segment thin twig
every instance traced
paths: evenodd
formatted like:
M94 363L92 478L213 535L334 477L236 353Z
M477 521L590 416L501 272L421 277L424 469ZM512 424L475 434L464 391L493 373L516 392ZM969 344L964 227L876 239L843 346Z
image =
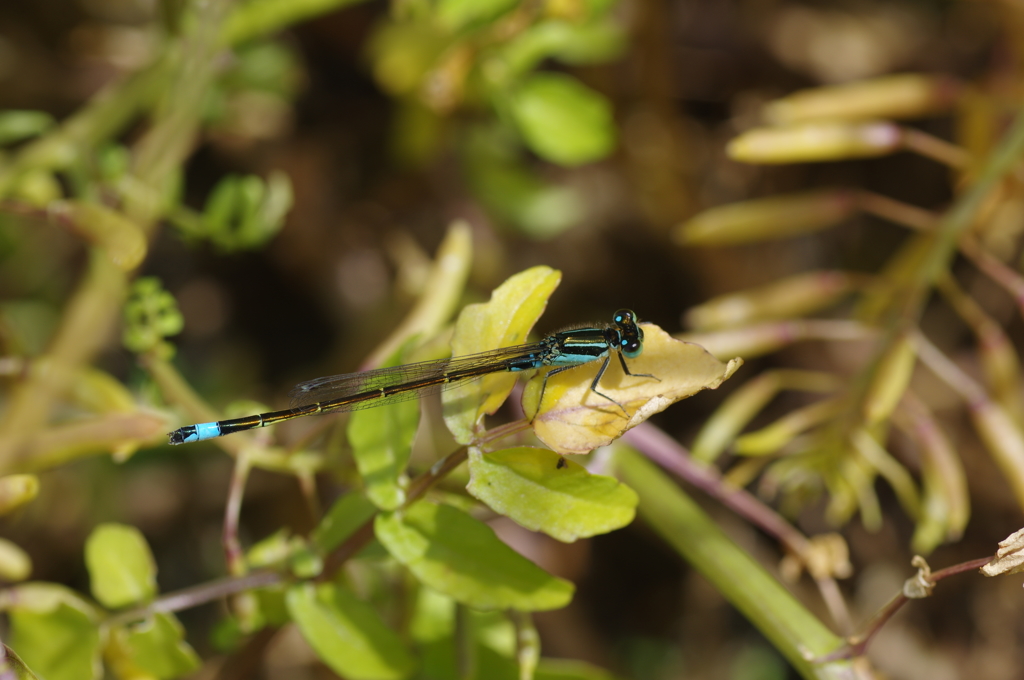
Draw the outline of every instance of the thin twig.
M878 612L871 619L862 632L849 638L846 646L830 654L815 660L816 664L862 656L873 638L892 617L908 602L912 599L902 592L893 598ZM978 569L991 561L992 557L985 557L958 564L929 574L927 580L929 584L934 585L940 581L951 576Z

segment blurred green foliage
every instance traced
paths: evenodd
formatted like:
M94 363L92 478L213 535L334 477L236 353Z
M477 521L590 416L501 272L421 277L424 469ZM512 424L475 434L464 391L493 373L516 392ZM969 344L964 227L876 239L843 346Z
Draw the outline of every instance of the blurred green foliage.
M1024 121L1010 122L1023 42L1020 8L1004 5L825 6L632 3L622 0L395 0L388 6L342 0L116 3L93 0L37 20L55 33L24 47L19 13L0 11L0 211L0 508L13 537L4 547L0 607L11 625L5 672L51 679L182 677L215 660L195 631L209 629L219 654L254 657L290 622L327 666L349 678L610 680L609 671L541 655L577 650L646 680L686 671L780 677L785 659L804 677L833 677L870 668L861 646L841 647L854 628L838 579L906 565L910 553L983 555L1024 504L1024 402L1015 315L1020 312ZM573 319L620 302L685 316L693 340L722 358L758 358L754 374L711 411L662 423L693 443L693 454L647 422L581 466L538 444L538 431L503 407L513 384L446 391L441 411L411 402L354 413L341 428L324 419L234 435L187 451L164 446L169 428L265 411L283 389L283 374L325 364L366 367L445 356L451 340L468 353L525 341L562 275L548 263L559 260L574 294L551 311ZM925 654L976 671L981 658L1019 669L1014 645L984 646L1014 619L976 593L967 611L948 610L982 633L951 645L937 623ZM733 542L668 476L669 471L715 497L779 547L785 579L808 573L821 601L777 579L761 544ZM630 427L664 407L693 366L680 361L660 374ZM733 617L713 616L723 596L772 643L724 637ZM560 412L568 428L590 434L603 412L574 402ZM716 595L665 569L665 547L704 575ZM216 617L186 631L173 612L225 600ZM564 546L630 524L635 513L655 532ZM596 616L533 620L532 611L563 608L575 597ZM697 611L698 623L676 624L676 600ZM871 76L922 64L955 71ZM460 215L432 259L427 253L452 214ZM84 562L90 598L58 583L84 583ZM830 84L775 99L809 82Z

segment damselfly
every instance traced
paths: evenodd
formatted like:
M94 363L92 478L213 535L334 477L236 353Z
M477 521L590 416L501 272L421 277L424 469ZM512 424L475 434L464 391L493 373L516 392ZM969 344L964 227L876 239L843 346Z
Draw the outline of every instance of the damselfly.
M636 359L643 351L643 332L631 310L618 310L610 324L569 329L554 333L537 342L508 347L447 359L414 363L356 373L324 377L299 384L291 393L292 408L234 419L189 425L169 433L170 444L179 444L205 440L309 415L343 412L374 407L409 400L450 388L464 381L499 372L516 372L553 367L544 377L538 404L542 402L548 379L553 375L603 358L603 362L590 386L591 391L622 408L617 402L597 389L613 354L617 354L625 375L653 378L650 374L635 374L630 372L625 358Z

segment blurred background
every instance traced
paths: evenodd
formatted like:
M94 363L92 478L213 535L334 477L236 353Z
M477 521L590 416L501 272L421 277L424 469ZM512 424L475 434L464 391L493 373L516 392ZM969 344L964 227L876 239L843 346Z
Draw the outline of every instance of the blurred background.
M987 115L995 136L1018 104L1024 7L1000 0L867 2L584 0L465 4L398 0L335 8L266 36L253 35L218 56L216 86L203 103L201 131L173 190L181 207L163 216L140 274L158 276L184 315L174 362L199 394L220 410L243 398L281 409L297 381L354 370L407 313L451 221L468 222L475 252L465 303L482 300L507 276L541 263L562 271L563 278L537 331L605 319L622 306L676 334L687 309L714 296L822 268L873 275L907 239L907 230L867 214L850 215L835 228L784 240L715 247L680 245L679 226L706 209L734 202L826 187L853 187L933 211L953 201L958 177L950 168L913 152L821 163L749 164L728 157L725 145L740 133L762 123L763 105L794 91L906 72L947 76L952 87L984 93L914 118L912 128L970 148L971 116ZM537 616L545 656L585 659L634 680L794 677L783 659L726 601L640 521L623 530L569 546L508 528L511 541L548 569L577 583L579 593L569 608ZM191 585L224 573L220 534L231 461L208 446L174 449L156 444L119 465L100 455L48 470L39 499L0 527L34 558L34 577L88 590L80 547L97 522L116 520L141 527L156 553L163 592ZM113 81L152 64L184 3L147 0L39 0L0 3L0 109L36 110L63 121ZM944 582L935 597L909 605L875 640L871 658L893 678L1020 677L1023 622L1019 580L967 576ZM11 210L0 213L0 341L5 355L33 356L43 352L87 264L82 238L59 225ZM853 575L842 584L857 623L874 613L910 575L912 525L885 484L878 485L884 523L869 533L856 517L840 528L850 547ZM971 494L971 518L961 541L939 547L929 560L938 567L991 554L997 541L1020 526L1021 511L996 467L975 442L960 449ZM809 342L751 360L729 384L674 406L654 421L686 445L735 386L773 367L792 366L851 372L861 350ZM285 525L307 532L313 521L293 479L256 470L246 491L241 536L249 544ZM262 196L291 196L285 220L268 219L252 242L197 232L196 220L210 224L228 199L225 177L263 177ZM113 334L95 362L147 400L160 398ZM250 677L330 677L280 639ZM781 555L773 542L709 500L705 508L748 550L774 571ZM927 311L924 323L936 343L971 366L968 333L945 307ZM1009 297L968 270L964 283L1018 341L1022 328ZM126 152L146 131L140 120L96 152L96 175L117 176ZM181 613L192 643L205 659L217 654L208 638L222 610L211 606ZM22 200L84 185L73 173L24 190ZM801 509L798 525L809 533L830 530L820 502ZM762 427L803 402L787 396L757 418ZM565 102L564 128L545 129L551 101ZM954 434L967 426L952 399L942 395ZM822 609L810 585L792 585L811 609ZM1012 221L1006 259L1018 256ZM547 21L568 29L530 32ZM851 309L842 306L823 314L842 319Z

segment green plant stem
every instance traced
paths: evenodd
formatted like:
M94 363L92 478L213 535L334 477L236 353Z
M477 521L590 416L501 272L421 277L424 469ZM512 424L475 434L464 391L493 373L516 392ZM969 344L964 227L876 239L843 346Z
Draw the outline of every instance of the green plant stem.
M147 233L152 232L157 220L165 211L165 199L177 177L177 173L192 150L198 132L206 98L224 61L218 58L223 49L219 41L219 35L230 5L229 0L215 0L197 4L196 29L169 46L173 67L168 72L164 86L164 93L155 109L151 126L135 146L132 173L141 190L124 194L124 213L143 227Z
M22 147L9 163L0 166L0 197L5 196L19 179L29 170L57 170L64 169L79 161L84 153L91 150L104 141L119 134L158 94L166 76L166 60L160 60L147 67L118 80L92 99L85 107L65 120L56 130Z
M88 271L62 318L62 323L47 351L48 369L34 373L16 391L0 423L0 473L14 466L23 455L23 444L46 423L54 402L64 394L77 370L90 362L108 339L127 291L128 274L116 268L101 249L92 249ZM175 171L190 149L198 124L198 102L210 84L214 67L210 62L218 34L219 18L224 1L205 4L198 17L201 27L183 49L187 54L175 61L167 76L172 83L188 83L181 100L175 99L156 116L152 129L139 143L136 173L147 195L164 196ZM45 149L47 144L67 147L40 159L39 151L19 156L6 176L16 178L19 172L47 161L57 164L75 162L78 149L102 140L101 134L112 134L119 124L123 125L147 99L142 93L151 94L150 87L140 85L140 80L128 80L138 88L121 89L99 99L86 115L72 119L60 129L63 135L48 136L38 143ZM151 200L126 207L126 215L149 233L158 214ZM0 175L0 195L5 180ZM104 113L114 120L103 120ZM67 142L69 136L77 145Z
M624 449L617 452L614 465L617 476L637 491L639 496L638 512L675 550L697 569L772 642L805 679L836 679L854 677L854 669L850 661L834 661L817 664L812 661L840 648L845 642L829 630L756 562L727 537L705 513L653 464L634 451Z
M303 1L262 0L236 9L227 26L221 20L229 3L213 2L199 6L198 30L167 50L169 55L112 85L50 134L23 147L11 161L0 167L0 196L5 196L24 174L33 170L61 170L74 166L101 143L121 133L162 91L175 93L156 114L152 126L136 147L134 174L139 188L126 197L125 214L148 233L152 233L170 183L191 149L198 130L202 102L217 70L216 55L225 43L232 44L346 4L348 0ZM24 444L47 422L53 403L66 391L77 368L88 364L108 339L126 292L129 275L116 269L101 251L92 253L88 271L72 299L48 351L49 370L33 375L16 389L0 421L0 474L13 468L24 455Z
M50 345L45 370L33 371L28 379L16 387L0 421L0 475L8 471L18 464L25 454L24 445L47 421L54 401L66 392L79 368L89 363L105 344L118 314L119 304L124 297L127 285L126 275L111 262L103 251L93 249L85 277L62 317L62 323Z
M780 515L744 489L737 488L723 481L716 468L696 463L682 446L650 422L645 422L627 432L622 440L633 446L662 468L706 493L758 528L779 540L790 553L799 559L804 566L809 563L813 549L810 541ZM853 630L850 615L836 582L830 575L810 574L815 581L837 627L845 633Z
M1024 113L1020 113L1002 140L996 145L996 149L972 185L940 219L937 230L937 237L922 267L918 270L908 308L915 318L919 315L926 294L948 270L961 238L972 225L980 209L1005 176L1017 166L1024 155Z
M112 413L45 428L26 441L21 459L20 469L27 472L37 472L57 467L90 456L109 456L113 450L116 457L126 458L138 447L156 445L166 440L167 420L157 413L140 410L128 413Z

